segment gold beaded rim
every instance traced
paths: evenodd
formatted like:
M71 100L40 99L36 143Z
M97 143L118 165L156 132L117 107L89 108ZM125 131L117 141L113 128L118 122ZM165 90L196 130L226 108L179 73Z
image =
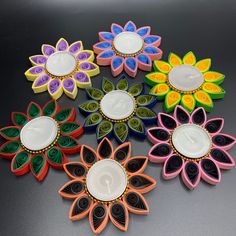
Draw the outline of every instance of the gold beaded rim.
M176 127L172 132L169 139L169 143L173 150L175 154L176 154L184 160L187 161L198 162L208 157L211 151L213 145L211 137L208 131L204 128L199 125L195 124L192 124L200 128L206 132L210 138L211 142L211 145L206 155L203 156L198 158L193 158L187 157L181 154L175 147L172 141L172 136L174 132L178 127L183 126L181 125Z

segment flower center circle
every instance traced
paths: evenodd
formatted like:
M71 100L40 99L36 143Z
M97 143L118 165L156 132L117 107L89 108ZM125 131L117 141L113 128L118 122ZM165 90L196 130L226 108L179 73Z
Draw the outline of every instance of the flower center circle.
M200 70L193 66L189 65L180 65L172 68L168 76L168 80L171 86L176 89L185 92L192 92L197 89L199 89L202 85L204 81L204 79L203 75Z
M87 174L86 179L86 186L88 191L91 195L91 196L100 201L111 201L115 200L121 196L125 192L127 185L128 182L126 173L122 166L117 162L113 160L109 159L105 159L97 162L90 168Z
M136 54L142 50L144 42L141 36L134 32L122 32L119 34L114 38L113 45L116 51L124 55Z
M74 56L68 52L62 51L58 51L49 56L46 63L46 68L49 73L55 76L64 76L68 75L74 71L76 67L76 60Z
M211 138L209 134L206 130L199 126L194 124L183 124L185 125L178 126L174 131L172 135L172 143L174 147L177 152L185 157L195 159L201 158L207 155L209 152L211 148L212 144Z
M41 116L31 120L23 127L20 133L20 139L23 146L29 150L34 151L38 151L43 149L51 145L55 140L58 134L58 129L57 124L53 118L45 116Z
M134 97L130 94L125 91L119 90L113 90L105 95L102 99L100 103L100 109L104 116L115 121L120 121L125 119L129 117L134 113L135 109L136 106Z

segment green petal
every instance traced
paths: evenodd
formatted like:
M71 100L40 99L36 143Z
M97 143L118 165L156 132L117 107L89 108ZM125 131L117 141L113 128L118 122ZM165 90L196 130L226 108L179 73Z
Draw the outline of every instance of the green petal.
M51 163L59 165L63 164L63 155L61 150L55 147L54 147L50 149L46 152L46 155L48 159Z
M28 110L27 108L27 113L29 117L33 119L40 116L41 112L41 109L36 103L32 102L29 104Z
M141 94L144 88L143 84L141 83L142 84L137 84L133 86L130 87L128 91L128 92L134 96L137 96Z
M86 91L89 97L95 100L101 100L104 95L103 91L100 90L95 88L87 88Z
M99 124L102 120L102 115L99 113L95 113L91 114L88 118L85 123L85 126L91 126Z
M120 90L127 91L128 87L128 81L124 78L122 79L120 79L117 84L116 87L117 90Z
M80 111L87 113L91 113L96 112L99 108L99 103L96 101L90 100L92 101L88 101L80 105L79 106Z
M43 115L48 116L53 116L55 114L56 110L56 102L53 100L51 101L45 105L45 107L43 109Z
M58 146L64 149L69 148L73 148L78 146L78 144L76 140L69 136L61 136L58 140Z
M5 138L10 140L14 139L18 139L20 136L20 128L11 126L12 127L7 127L3 128L0 130L0 134Z
M108 135L112 130L113 128L113 124L111 122L107 121L103 121L98 125L97 130L97 139L100 140L104 137Z
M125 123L116 123L114 126L114 132L115 136L118 140L121 144L122 143L126 141L128 136L128 125Z
M144 119L152 118L156 118L156 116L155 112L154 112L150 109L146 107L138 107L136 110L136 114L139 118Z
M60 111L56 114L55 119L57 122L63 122L69 119L69 117L70 117L73 110L73 108L67 108L69 109L64 109Z
M68 135L72 133L79 128L80 128L80 125L78 123L70 122L66 122L60 126L60 131L61 129L62 134Z
M132 118L128 121L128 125L130 129L138 133L144 133L145 131L145 129L143 123L139 118L134 117Z
M111 81L104 77L102 81L102 90L106 93L110 92L110 91L114 90L115 86L114 85Z
M9 142L8 142L2 145L2 147L0 149L0 153L5 154L13 154L17 152L21 149L21 144L19 142L15 141L11 141Z
M29 163L30 159L30 155L27 151L23 151L19 153L18 153L14 159L13 168L13 170L15 170L19 169L23 167L28 163Z
M136 100L138 106L147 106L155 102L156 100L155 96L151 95L141 95L137 97Z
M46 163L46 161L43 155L41 154L36 154L36 155L32 157L30 165L31 165L31 169L33 173L37 176L40 174L44 167Z
M25 125L28 121L28 117L24 114L23 113L13 112L12 115L12 122L17 126L21 126L21 127Z

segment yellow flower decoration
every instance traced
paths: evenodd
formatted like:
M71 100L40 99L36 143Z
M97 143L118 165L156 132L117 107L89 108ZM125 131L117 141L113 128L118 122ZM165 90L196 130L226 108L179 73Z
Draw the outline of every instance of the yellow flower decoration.
M160 100L165 100L164 105L165 112L171 112L179 104L180 104L191 113L195 107L202 107L209 112L213 109L213 103L212 99L219 99L223 98L225 94L225 90L219 86L224 80L225 76L217 71L210 71L211 63L211 59L208 58L197 61L194 53L190 51L182 59L177 55L173 53L169 53L168 62L160 60L156 60L153 65L155 71L146 75L145 83L152 87L150 94L155 95Z

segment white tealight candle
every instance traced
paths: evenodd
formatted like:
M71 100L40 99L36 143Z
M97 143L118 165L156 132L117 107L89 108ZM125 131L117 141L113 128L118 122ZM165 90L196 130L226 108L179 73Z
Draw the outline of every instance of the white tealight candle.
M122 32L115 37L113 43L114 48L120 53L125 55L134 54L138 52L142 49L143 45L143 40L141 36L134 32Z
M186 157L196 159L194 158L199 158L203 157L209 152L212 145L211 138L208 132L204 129L197 125L193 124L185 124L180 126L175 129L172 135L172 143L177 152L181 154Z
M55 76L64 76L68 75L74 71L76 67L76 61L75 57L68 52L60 51L58 51L49 56L46 63L46 68L49 73Z
M86 184L88 192L96 199L102 201L112 201L118 198L125 192L127 185L127 176L125 171L121 165L117 162L111 159L105 159L97 162L90 168L87 174L86 179Z
M58 134L58 130L57 123L52 118L45 116L41 116L30 121L23 127L20 133L20 140L23 145L23 146L32 151L38 151L43 149L51 145L55 140Z
M171 85L175 88L182 91L189 92L187 91L192 91L197 89L203 84L204 80L203 74L202 74L200 70L199 71L196 67L189 65L180 65L172 68L168 76L168 80Z
M131 116L135 109L135 101L133 97L133 96L126 92L121 90L114 90L105 95L102 99L100 103L100 108L103 114L107 117L114 120L121 120Z

